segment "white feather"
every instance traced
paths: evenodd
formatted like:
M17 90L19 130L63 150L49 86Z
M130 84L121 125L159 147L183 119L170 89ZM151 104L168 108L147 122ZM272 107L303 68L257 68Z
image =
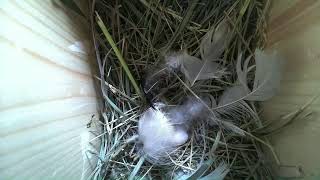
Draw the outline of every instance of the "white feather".
M160 110L158 106L155 109L151 108L144 112L141 117L139 121L139 138L143 145L143 151L150 157L154 159L158 159L168 154L178 146L184 144L188 139L188 135L186 131L182 128L178 128L174 127L172 123L165 114L165 113Z
M188 98L183 104L178 106L169 108L165 108L165 105L161 103L159 104L155 104L155 108L150 108L145 111L140 118L138 127L139 139L143 145L143 151L146 155L154 160L160 160L160 158L165 157L169 154L179 146L185 143L189 138L188 131L192 125L192 122L197 119L201 119L205 118L203 114L208 115L207 113L202 113L206 110L206 106L201 102L195 98Z

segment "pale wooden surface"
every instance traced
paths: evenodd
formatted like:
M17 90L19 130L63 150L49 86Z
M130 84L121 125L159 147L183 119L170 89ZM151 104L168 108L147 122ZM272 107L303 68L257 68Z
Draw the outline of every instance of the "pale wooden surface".
M286 59L285 74L279 94L270 101L265 104L265 118L270 119L276 119L281 115L285 114L299 107L316 95L320 93L320 1L316 0L280 0L273 2L273 6L269 23L268 43L269 49L275 49ZM309 119L299 119L294 122L288 127L283 129L282 132L276 134L271 137L271 141L280 157L281 162L285 165L300 165L306 174L306 179L320 179L320 101L319 99L309 108L313 113Z
M91 172L86 153L87 149L92 149L87 142L92 138L86 125L97 110L96 94L93 84L92 74L90 70L89 61L95 61L90 49L86 47L78 49L75 43L89 43L89 38L84 21L78 21L76 14L66 14L66 10L48 0L0 0L0 7L0 179L38 180L59 179L78 180L87 177ZM94 165L96 159L91 157L90 161Z

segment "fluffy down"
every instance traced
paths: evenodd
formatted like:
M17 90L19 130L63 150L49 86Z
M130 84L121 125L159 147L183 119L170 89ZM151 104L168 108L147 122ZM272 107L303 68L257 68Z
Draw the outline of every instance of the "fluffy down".
M189 137L187 132L185 128L181 127L175 127L165 114L157 106L155 109L151 108L144 112L139 121L139 139L143 144L143 150L145 154L154 159L158 159L168 154L178 146L183 144L187 141Z

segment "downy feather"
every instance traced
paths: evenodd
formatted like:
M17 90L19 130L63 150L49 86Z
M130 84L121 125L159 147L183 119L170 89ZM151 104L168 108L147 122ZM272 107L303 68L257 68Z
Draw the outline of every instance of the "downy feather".
M175 107L166 108L167 106L162 103L155 104L154 108L150 108L145 111L140 118L138 127L139 139L143 143L142 151L151 159L153 163L157 164L161 164L161 158L165 157L169 154L179 146L183 144L188 140L189 136L188 131L194 121L200 119L204 119L209 113L205 113L206 107L202 102L195 98L188 98L184 103Z
M139 133L139 139L143 144L143 152L149 157L156 160L170 153L176 147L183 144L188 140L188 136L187 132L182 129L174 127L166 115L161 111L159 107L155 106L155 109L151 108L144 112L139 121L139 125L138 129Z

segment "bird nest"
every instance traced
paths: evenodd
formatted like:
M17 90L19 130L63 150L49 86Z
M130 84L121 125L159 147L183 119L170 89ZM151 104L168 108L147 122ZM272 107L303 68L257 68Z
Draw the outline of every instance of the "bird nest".
M264 124L259 117L260 107L258 103L272 97L279 82L279 66L277 57L262 50L265 43L266 15L268 8L268 1L258 0L147 0L96 0L91 3L91 25L100 76L96 77L100 84L104 104L101 122L103 133L99 136L102 146L97 155L99 159L93 176L96 179L269 179L273 177L271 169L271 158L266 158L267 152L273 152L267 140L259 135L263 132ZM154 104L160 101L169 109L182 104L187 97L193 97L206 106L205 118L193 118L203 120L193 120L187 131L188 137L187 141L177 146L164 156L154 158L144 148L139 121L147 109L157 109ZM150 130L149 137L157 133ZM209 103L202 98L204 96L210 99Z

